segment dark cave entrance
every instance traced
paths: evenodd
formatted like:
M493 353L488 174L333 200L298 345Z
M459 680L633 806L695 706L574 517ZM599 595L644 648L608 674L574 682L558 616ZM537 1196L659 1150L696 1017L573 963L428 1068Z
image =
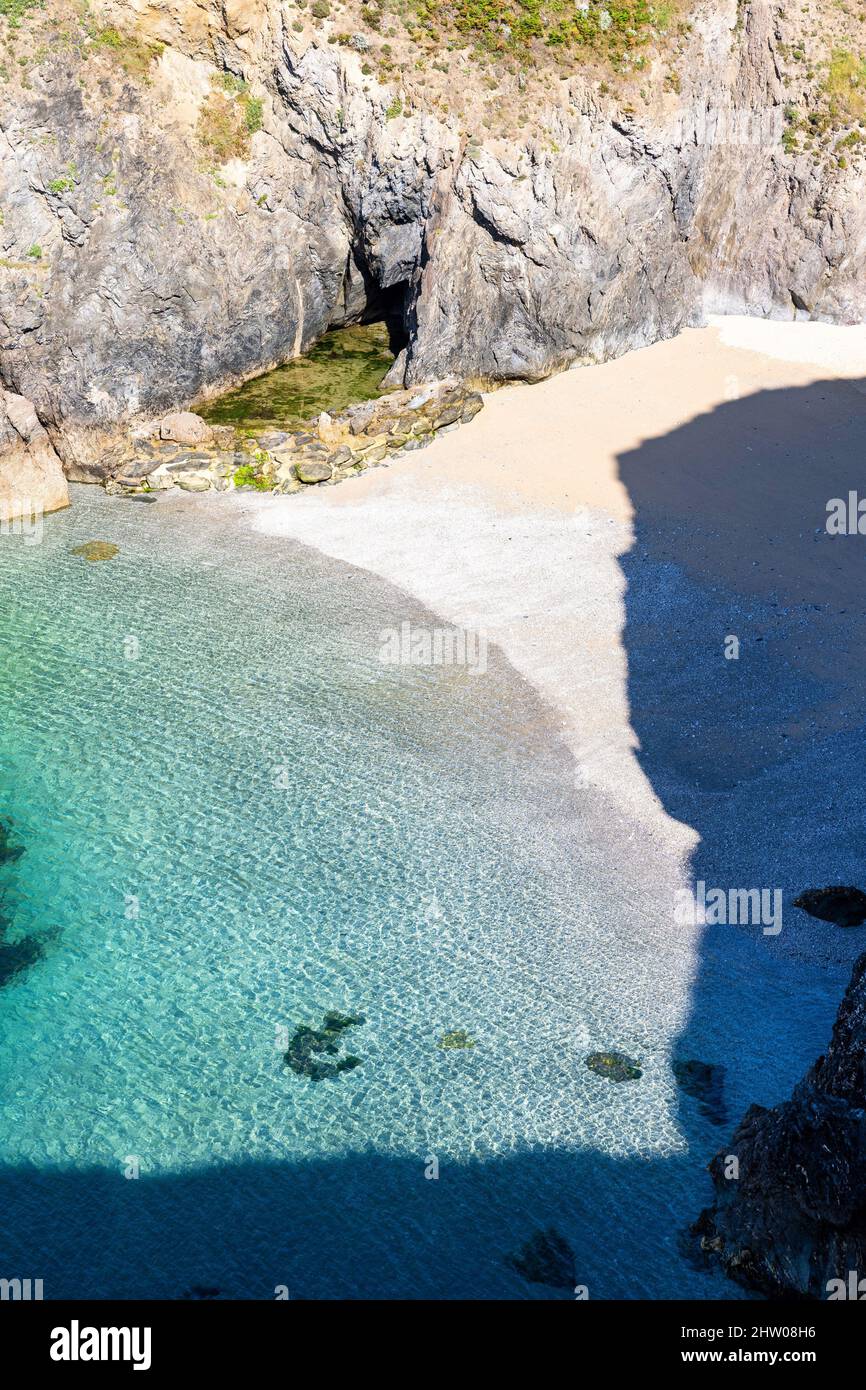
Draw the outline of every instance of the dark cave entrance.
M330 329L356 324L383 323L387 329L390 349L396 359L408 345L410 336L409 315L411 304L411 288L409 279L402 279L384 286L372 272L362 251L355 247L350 254L342 286L328 325Z

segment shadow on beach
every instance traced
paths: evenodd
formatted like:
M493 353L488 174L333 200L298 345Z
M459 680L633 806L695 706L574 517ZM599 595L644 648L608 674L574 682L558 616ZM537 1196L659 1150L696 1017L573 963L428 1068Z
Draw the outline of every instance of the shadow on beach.
M750 1102L772 1104L783 1098L825 1045L854 960L866 944L866 928L846 931L808 916L791 904L804 888L863 882L866 692L866 536L827 534L828 503L856 488L866 439L866 400L858 382L824 381L805 387L761 392L728 403L621 457L620 472L634 509L634 545L621 562L627 581L625 644L628 656L631 723L639 741L638 760L668 814L696 830L700 838L691 863L692 880L709 888L781 890L782 930L765 932L762 924L705 926L686 1025L676 1051L727 1067L732 1122L736 1123Z

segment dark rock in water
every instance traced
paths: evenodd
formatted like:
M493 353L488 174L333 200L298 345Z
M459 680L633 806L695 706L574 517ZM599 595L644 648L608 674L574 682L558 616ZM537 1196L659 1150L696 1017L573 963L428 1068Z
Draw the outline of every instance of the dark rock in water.
M832 886L827 888L806 890L795 900L793 905L802 909L818 919L831 922L842 927L860 926L866 919L866 893L855 887L849 886Z
M564 1237L553 1228L534 1232L517 1254L506 1257L506 1263L528 1281L556 1288L574 1289L576 1281L574 1252Z
M675 1060L671 1066L677 1083L686 1094L699 1101L700 1112L714 1123L721 1125L727 1121L727 1112L724 1097L724 1085L725 1071L724 1067L695 1060Z
M25 852L24 846L10 844L9 839L10 830L7 824L0 822L0 864L16 862Z
M322 1027L317 1030L305 1025L299 1025L296 1029L284 1058L286 1064L299 1075L303 1075L314 1081L329 1079L361 1065L361 1058L348 1054L337 1061L324 1061L323 1057L338 1057L343 1034L347 1029L364 1024L366 1020L363 1015L343 1015L335 1011L329 1011L324 1015Z
M748 1110L729 1144L709 1164L716 1195L714 1205L703 1212L691 1230L705 1255L718 1260L731 1278L770 1297L826 1299L845 1287L850 1271L866 1272L866 953L856 961L850 984L839 1010L827 1054L819 1058L794 1091L791 1099L768 1110L756 1105Z
M37 937L28 937L14 943L0 942L0 987L6 986L15 978L34 964L44 956L43 946Z
M336 1034L354 1026L358 1026L363 1024L367 1021L363 1015L343 1015L336 1011L329 1011L324 1015L323 1026L325 1031Z
M643 1074L639 1064L625 1055L617 1052L608 1051L592 1054L585 1059L587 1066L598 1075L614 1082L619 1082L640 1079Z
M714 1250L711 1236L705 1236L705 1231L702 1224L705 1213L692 1226L678 1231L676 1235L676 1247L680 1256L691 1269L700 1273L706 1273L711 1267Z

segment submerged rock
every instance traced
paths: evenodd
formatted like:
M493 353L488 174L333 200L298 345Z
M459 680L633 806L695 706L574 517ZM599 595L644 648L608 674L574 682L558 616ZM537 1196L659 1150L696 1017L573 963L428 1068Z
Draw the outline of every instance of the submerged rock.
M552 1227L534 1233L521 1248L519 1252L506 1258L506 1263L526 1280L555 1288L573 1289L576 1281L574 1252L565 1238Z
M90 563L112 560L119 552L119 547L109 542L91 540L73 549L70 553L75 556L81 556Z
M638 1062L621 1053L609 1051L592 1054L585 1059L586 1065L596 1074L614 1082L619 1082L640 1079L642 1075L642 1071Z
M855 887L849 886L831 886L821 889L812 889L804 891L794 902L794 906L800 908L816 918L844 927L860 926L866 919L866 893Z
M14 943L0 942L0 987L6 986L16 977L40 960L44 955L43 945L37 937L26 937Z
M453 1050L461 1050L470 1049L476 1047L476 1042L464 1029L454 1029L445 1033L437 1044L440 1049Z
M695 1060L673 1060L672 1069L677 1083L686 1094L699 1101L700 1112L715 1124L724 1124L727 1119L727 1111L724 1099L724 1088L725 1070L723 1066Z
M747 1112L729 1144L709 1164L716 1195L714 1205L703 1212L691 1230L707 1258L717 1259L731 1278L770 1297L826 1299L852 1271L866 1271L866 953L859 958L837 1016L827 1054L819 1058L794 1091L792 1098L768 1110L755 1104Z
M284 1061L293 1071L314 1081L329 1079L361 1065L360 1057L348 1054L336 1061L325 1061L323 1057L337 1057L342 1043L342 1035L347 1029L365 1024L366 1019L361 1015L343 1015L335 1011L329 1011L324 1015L322 1027L317 1030L303 1024L297 1027L284 1056Z
M0 821L0 864L16 862L25 852L23 845L14 845L10 843L10 828L8 824Z

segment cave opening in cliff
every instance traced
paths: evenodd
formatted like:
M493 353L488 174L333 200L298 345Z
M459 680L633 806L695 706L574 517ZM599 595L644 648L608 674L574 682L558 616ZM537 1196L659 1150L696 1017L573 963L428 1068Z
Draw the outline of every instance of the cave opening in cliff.
M348 326L353 324L370 325L381 323L386 329L390 353L397 359L410 342L410 319L413 300L410 278L405 277L383 284L388 278L362 245L355 244L348 254L343 281L328 324L329 330Z
M381 323L386 329L390 351L396 359L409 342L408 314L410 299L410 287L407 279L388 286L382 286L365 273L361 294L352 284L348 276L340 301L329 323L329 330L355 324L370 325Z
M408 313L410 301L410 287L408 281L403 281L380 291L381 320L385 325L388 332L390 349L396 359L408 345L409 341Z

